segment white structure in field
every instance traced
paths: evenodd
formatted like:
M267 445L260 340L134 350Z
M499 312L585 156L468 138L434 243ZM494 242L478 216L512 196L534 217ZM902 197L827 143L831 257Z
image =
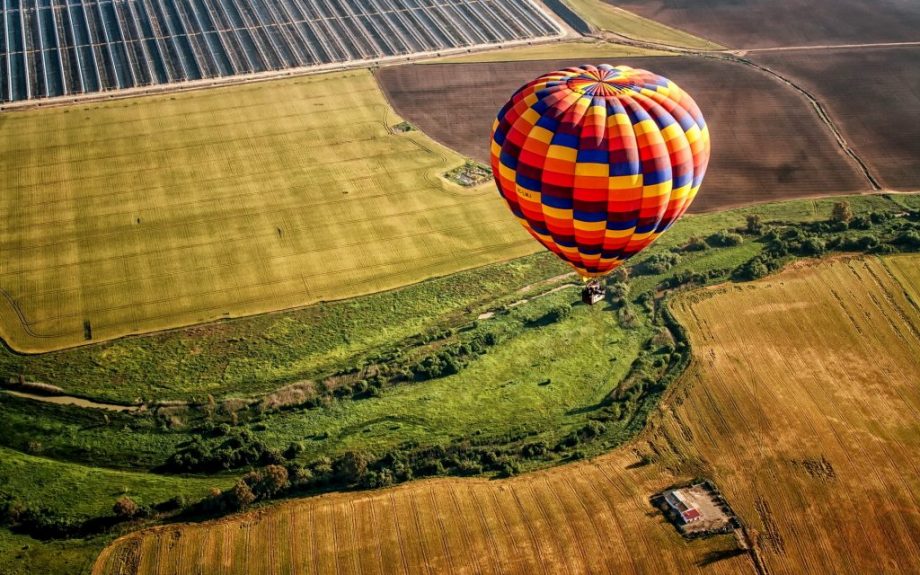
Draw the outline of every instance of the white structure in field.
M665 492L664 497L665 501L671 509L678 513L682 524L690 523L695 521L699 521L702 517L700 510L695 507L684 495L679 488Z

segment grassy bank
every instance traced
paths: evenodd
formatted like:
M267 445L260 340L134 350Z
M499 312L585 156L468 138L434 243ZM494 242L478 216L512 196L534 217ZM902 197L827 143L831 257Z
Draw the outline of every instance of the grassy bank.
M721 49L722 47L715 43L688 33L642 17L622 9L616 7L612 4L603 0L562 0L597 29L616 33L627 37L692 49L709 50Z

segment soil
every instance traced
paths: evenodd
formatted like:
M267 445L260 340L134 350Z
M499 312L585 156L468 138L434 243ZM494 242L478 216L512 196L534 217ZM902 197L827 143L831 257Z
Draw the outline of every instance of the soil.
M787 46L810 46L835 44L920 41L920 3L915 0L767 0L606 0L618 7L735 49Z
M675 57L616 58L609 63L650 69L673 80L692 95L701 108L711 130L713 149L707 177L690 211L701 212L759 202L864 191L870 187L853 162L847 158L829 130L806 99L781 82L752 67L716 59L683 56ZM585 62L569 60L455 64L410 65L380 69L377 79L397 112L436 140L478 161L488 162L490 129L495 114L517 87L548 71Z
M802 52L780 52L752 54L751 59L776 71L810 92L822 103L846 140L870 167L883 186L891 189L909 191L920 188L920 114L920 65L920 46L879 48L870 47Z

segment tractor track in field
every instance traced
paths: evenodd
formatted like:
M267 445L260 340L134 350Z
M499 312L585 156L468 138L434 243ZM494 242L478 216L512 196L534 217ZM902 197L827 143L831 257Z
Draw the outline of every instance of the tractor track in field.
M789 78L770 68L739 55L740 53L755 52L755 50L740 51L734 50L707 51L680 47L669 44L635 39L622 34L611 32L605 32L591 36L604 41L625 46L670 52L676 54L726 61L746 66L757 70L788 86L806 99L812 106L821 121L831 132L840 148L858 168L874 191L882 191L883 187L869 166L849 144L821 101L809 91ZM836 46L819 46L818 49L832 49ZM859 47L859 44L845 47ZM797 50L805 47L792 47Z

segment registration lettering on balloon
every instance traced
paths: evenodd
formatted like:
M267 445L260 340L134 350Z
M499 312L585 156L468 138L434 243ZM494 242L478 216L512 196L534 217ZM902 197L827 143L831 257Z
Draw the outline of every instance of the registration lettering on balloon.
M494 177L503 198L519 221L540 243L563 259L585 279L604 276L649 245L683 215L698 192L708 164L711 138L704 119L694 100L671 80L641 69L603 64L573 67L543 75L519 89L498 113L492 127L491 160Z

